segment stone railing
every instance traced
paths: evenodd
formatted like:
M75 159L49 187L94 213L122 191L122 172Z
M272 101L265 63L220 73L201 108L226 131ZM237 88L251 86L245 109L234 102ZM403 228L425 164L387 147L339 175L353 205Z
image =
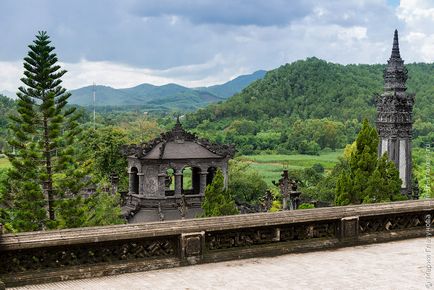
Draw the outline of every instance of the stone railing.
M0 279L8 286L30 284L108 275L201 263L262 256L270 256L293 252L316 250L424 236L427 226L431 227L434 210L434 200L422 200L391 203L351 206L241 215L210 218L111 226L13 234L0 235Z

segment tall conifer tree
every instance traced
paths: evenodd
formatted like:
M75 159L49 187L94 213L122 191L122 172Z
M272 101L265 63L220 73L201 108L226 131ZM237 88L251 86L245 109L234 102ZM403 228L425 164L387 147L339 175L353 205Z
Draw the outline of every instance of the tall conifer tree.
M393 162L388 160L387 156L377 157L378 144L379 140L376 129L369 125L369 122L365 119L363 123L362 128L357 137L355 147L348 159L349 167L341 173L337 181L335 204L340 205L391 201L405 199L405 197L400 195L400 189L401 181L399 177L399 172Z
M239 213L237 207L236 209L235 201L232 197L227 189L224 189L224 178L221 170L218 169L213 179L212 183L207 186L205 193L205 197L202 206L203 212L202 216L206 217L215 216L233 215Z
M9 140L9 144L15 149L15 153L9 155L13 168L11 174L11 189L14 196L14 223L17 230L35 230L44 228L55 220L55 200L67 194L76 193L81 185L77 180L80 171L73 157L72 143L78 132L78 125L76 121L79 116L74 113L75 108L66 108L67 100L70 95L61 85L61 78L66 72L57 63L58 59L50 42L49 37L45 31L37 33L35 41L29 47L28 55L24 59L24 77L20 80L25 84L19 88L17 106L18 115L11 116L13 137Z

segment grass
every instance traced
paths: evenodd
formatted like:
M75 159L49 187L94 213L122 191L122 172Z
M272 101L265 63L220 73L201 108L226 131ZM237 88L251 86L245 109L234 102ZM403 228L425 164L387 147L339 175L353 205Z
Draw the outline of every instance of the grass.
M6 169L10 167L11 166L9 160L6 158L0 158L0 169Z
M271 185L273 180L278 180L284 168L291 169L301 170L312 167L314 164L319 163L327 170L331 170L338 161L338 157L342 156L344 150L337 150L334 152L326 152L322 153L318 156L314 155L304 155L300 154L292 155L254 155L248 156L246 155L238 157L236 159L243 162L249 163L252 168L256 169L268 184Z

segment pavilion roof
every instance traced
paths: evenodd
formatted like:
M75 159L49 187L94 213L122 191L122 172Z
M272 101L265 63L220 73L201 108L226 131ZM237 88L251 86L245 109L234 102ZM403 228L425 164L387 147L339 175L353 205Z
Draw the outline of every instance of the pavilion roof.
M212 143L208 140L199 138L196 134L186 131L182 126L178 117L176 125L170 131L163 133L157 138L146 143L135 145L125 145L122 150L124 155L141 159L154 160L192 159L204 159L234 157L235 149L233 145L218 144Z

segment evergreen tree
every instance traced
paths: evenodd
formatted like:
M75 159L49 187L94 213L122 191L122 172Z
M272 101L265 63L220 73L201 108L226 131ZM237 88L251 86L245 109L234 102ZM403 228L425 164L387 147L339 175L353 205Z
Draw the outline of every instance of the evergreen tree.
M8 142L15 150L15 154L9 154L9 158L13 167L10 174L12 195L14 199L13 214L14 227L18 230L36 230L54 226L56 206L55 200L77 193L81 186L80 179L85 173L73 157L72 143L79 132L77 121L79 115L74 113L76 108L66 108L67 100L70 95L61 85L61 77L67 72L56 64L58 60L46 32L38 32L34 41L29 47L28 55L24 59L24 77L20 80L25 84L19 88L17 107L18 114L11 116L11 124L12 136Z
M375 128L371 127L366 119L365 119L361 130L358 135L348 160L349 165L345 170L341 172L336 184L336 193L335 204L342 205L377 202L400 200L404 198L399 194L401 183L398 170L393 162L388 160L386 154L380 158L377 157L377 151L379 139Z
M203 216L207 217L214 216L218 216L231 215L238 214L238 210L236 207L234 200L229 193L228 190L224 189L224 178L222 173L220 169L217 171L211 184L207 186L205 193L205 198L202 205L203 212Z

